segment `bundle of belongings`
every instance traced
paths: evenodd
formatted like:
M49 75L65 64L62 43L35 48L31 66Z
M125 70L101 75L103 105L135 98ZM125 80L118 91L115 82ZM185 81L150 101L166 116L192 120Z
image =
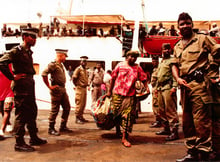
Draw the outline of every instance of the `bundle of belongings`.
M138 79L135 83L136 93L136 98L140 101L144 100L145 99L149 96L150 92L148 86L147 87L139 80Z
M92 114L96 123L97 127L104 130L108 130L112 129L115 125L113 117L113 115L111 107L111 98L110 98L105 95L103 95L97 100L95 104L92 108Z

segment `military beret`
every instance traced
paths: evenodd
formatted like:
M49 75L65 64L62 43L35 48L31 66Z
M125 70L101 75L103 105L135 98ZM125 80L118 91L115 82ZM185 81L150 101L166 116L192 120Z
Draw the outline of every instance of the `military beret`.
M133 51L131 50L127 52L126 55L127 56L132 55L133 56L137 56L138 57L139 56L139 52L137 51Z
M69 51L65 49L55 49L56 53L65 54L66 56L67 57L68 57L67 52Z

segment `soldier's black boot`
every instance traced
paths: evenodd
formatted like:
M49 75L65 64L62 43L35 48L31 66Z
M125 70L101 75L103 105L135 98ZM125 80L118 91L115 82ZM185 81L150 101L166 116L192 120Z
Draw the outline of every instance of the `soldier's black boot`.
M14 147L15 151L24 152L31 152L35 151L35 149L29 145L26 144L22 136L22 138L20 137L16 137L16 143Z
M160 121L156 121L149 126L151 128L160 128L162 125Z
M56 136L59 136L61 134L59 132L55 130L54 125L53 123L50 123L48 131L48 134Z
M84 124L84 120L83 122L79 116L76 116L76 118L75 123L78 124Z
M80 119L81 121L86 122L90 122L82 116Z
M198 155L199 161L203 162L210 161L210 156L209 158L210 153L208 152L203 151L199 151Z
M47 140L42 139L38 137L36 133L32 133L34 134L30 133L30 139L29 144L33 146L37 146L42 145L47 143Z
M172 130L171 134L167 137L166 138L165 140L167 141L171 141L179 139L178 131L178 127L174 127Z
M0 136L0 141L5 139L5 137L1 135Z
M156 135L170 135L171 134L170 127L168 123L169 122L167 122L163 124L164 128L162 131L156 132Z
M69 133L73 132L73 131L69 129L66 125L66 122L62 122L60 126L60 127L59 131L62 132Z

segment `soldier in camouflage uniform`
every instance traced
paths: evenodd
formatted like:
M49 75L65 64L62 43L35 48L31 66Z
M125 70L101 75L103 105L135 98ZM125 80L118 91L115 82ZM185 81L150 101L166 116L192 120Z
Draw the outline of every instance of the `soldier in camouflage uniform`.
M38 35L39 30L35 28L22 29L22 38L23 42L22 45L17 46L13 48L8 52L3 55L0 59L0 69L5 76L10 80L12 80L12 89L14 93L15 113L15 118L14 129L16 141L15 148L14 146L15 151L31 152L35 150L33 147L26 144L24 139L25 131L25 125L26 125L30 135L30 142L29 140L30 145L39 145L47 143L47 141L39 138L37 135L38 130L36 125L37 111L37 107L35 97L35 82L33 76L36 73L33 64L33 60L32 56L33 52L30 48L35 45L36 41L37 33ZM8 64L12 63L13 69L12 68L13 75L10 71L8 65Z
M49 117L49 126L48 133L56 136L60 135L58 131L57 132L55 128L56 118L59 112L60 106L61 105L63 109L62 115L61 118L61 123L59 131L62 132L71 132L71 130L67 127L67 123L70 110L70 104L68 94L67 94L65 86L66 80L65 72L63 63L65 62L67 55L67 50L60 49L56 49L56 58L54 62L49 63L45 70L42 73L43 80L46 85L50 90L51 100L51 109ZM52 75L51 76L51 83L49 83L48 78L48 74Z
M212 149L212 117L211 113L213 100L211 96L207 87L207 81L209 78L208 74L209 72L208 68L210 64L209 59L209 55L211 55L215 61L220 58L220 45L215 42L211 37L201 34L194 33L192 27L193 29L193 22L191 16L187 13L180 13L178 20L178 27L183 38L175 45L174 50L174 55L176 59L172 68L173 74L181 88L181 100L183 112L183 129L184 135L186 139L185 144L188 150L188 154L181 159L177 159L178 162L185 161L206 161L210 160Z
M172 73L172 59L170 55L171 55L172 51L170 44L166 43L165 42L162 46L162 56L163 58L158 67L157 74L157 80L155 93L156 93L158 97L159 113L160 117L162 121L161 122L164 128L164 130L155 133L158 135L170 135L165 139L168 141L179 139L178 133L179 119L177 112L177 98L176 93L177 83L175 79L173 78ZM170 130L171 127L171 132Z
M161 120L162 122L160 115L159 116L159 111L158 98L155 92L156 88L157 76L157 70L159 62L158 57L156 57L156 56L152 58L153 71L151 77L152 93L152 109L154 114L156 118L156 121L151 124L150 127L151 128L156 128L161 127Z

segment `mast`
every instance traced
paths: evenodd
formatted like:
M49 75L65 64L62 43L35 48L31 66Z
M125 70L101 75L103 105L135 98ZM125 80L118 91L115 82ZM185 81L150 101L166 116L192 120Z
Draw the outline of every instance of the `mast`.
M136 16L134 30L133 35L132 46L132 50L139 51L138 45L139 35L139 25L140 19L138 13ZM140 4L140 0L138 0L137 3L136 7L138 11L138 9Z
M144 0L142 0L142 5L141 3L142 9L143 19L145 26L147 34L148 32L148 27L145 15L145 4Z
M135 23L133 35L132 46L132 50L139 51L138 45L139 33L139 20L137 19L136 21L135 19Z
M71 16L72 7L73 1L74 0L70 0L69 11L69 16Z

